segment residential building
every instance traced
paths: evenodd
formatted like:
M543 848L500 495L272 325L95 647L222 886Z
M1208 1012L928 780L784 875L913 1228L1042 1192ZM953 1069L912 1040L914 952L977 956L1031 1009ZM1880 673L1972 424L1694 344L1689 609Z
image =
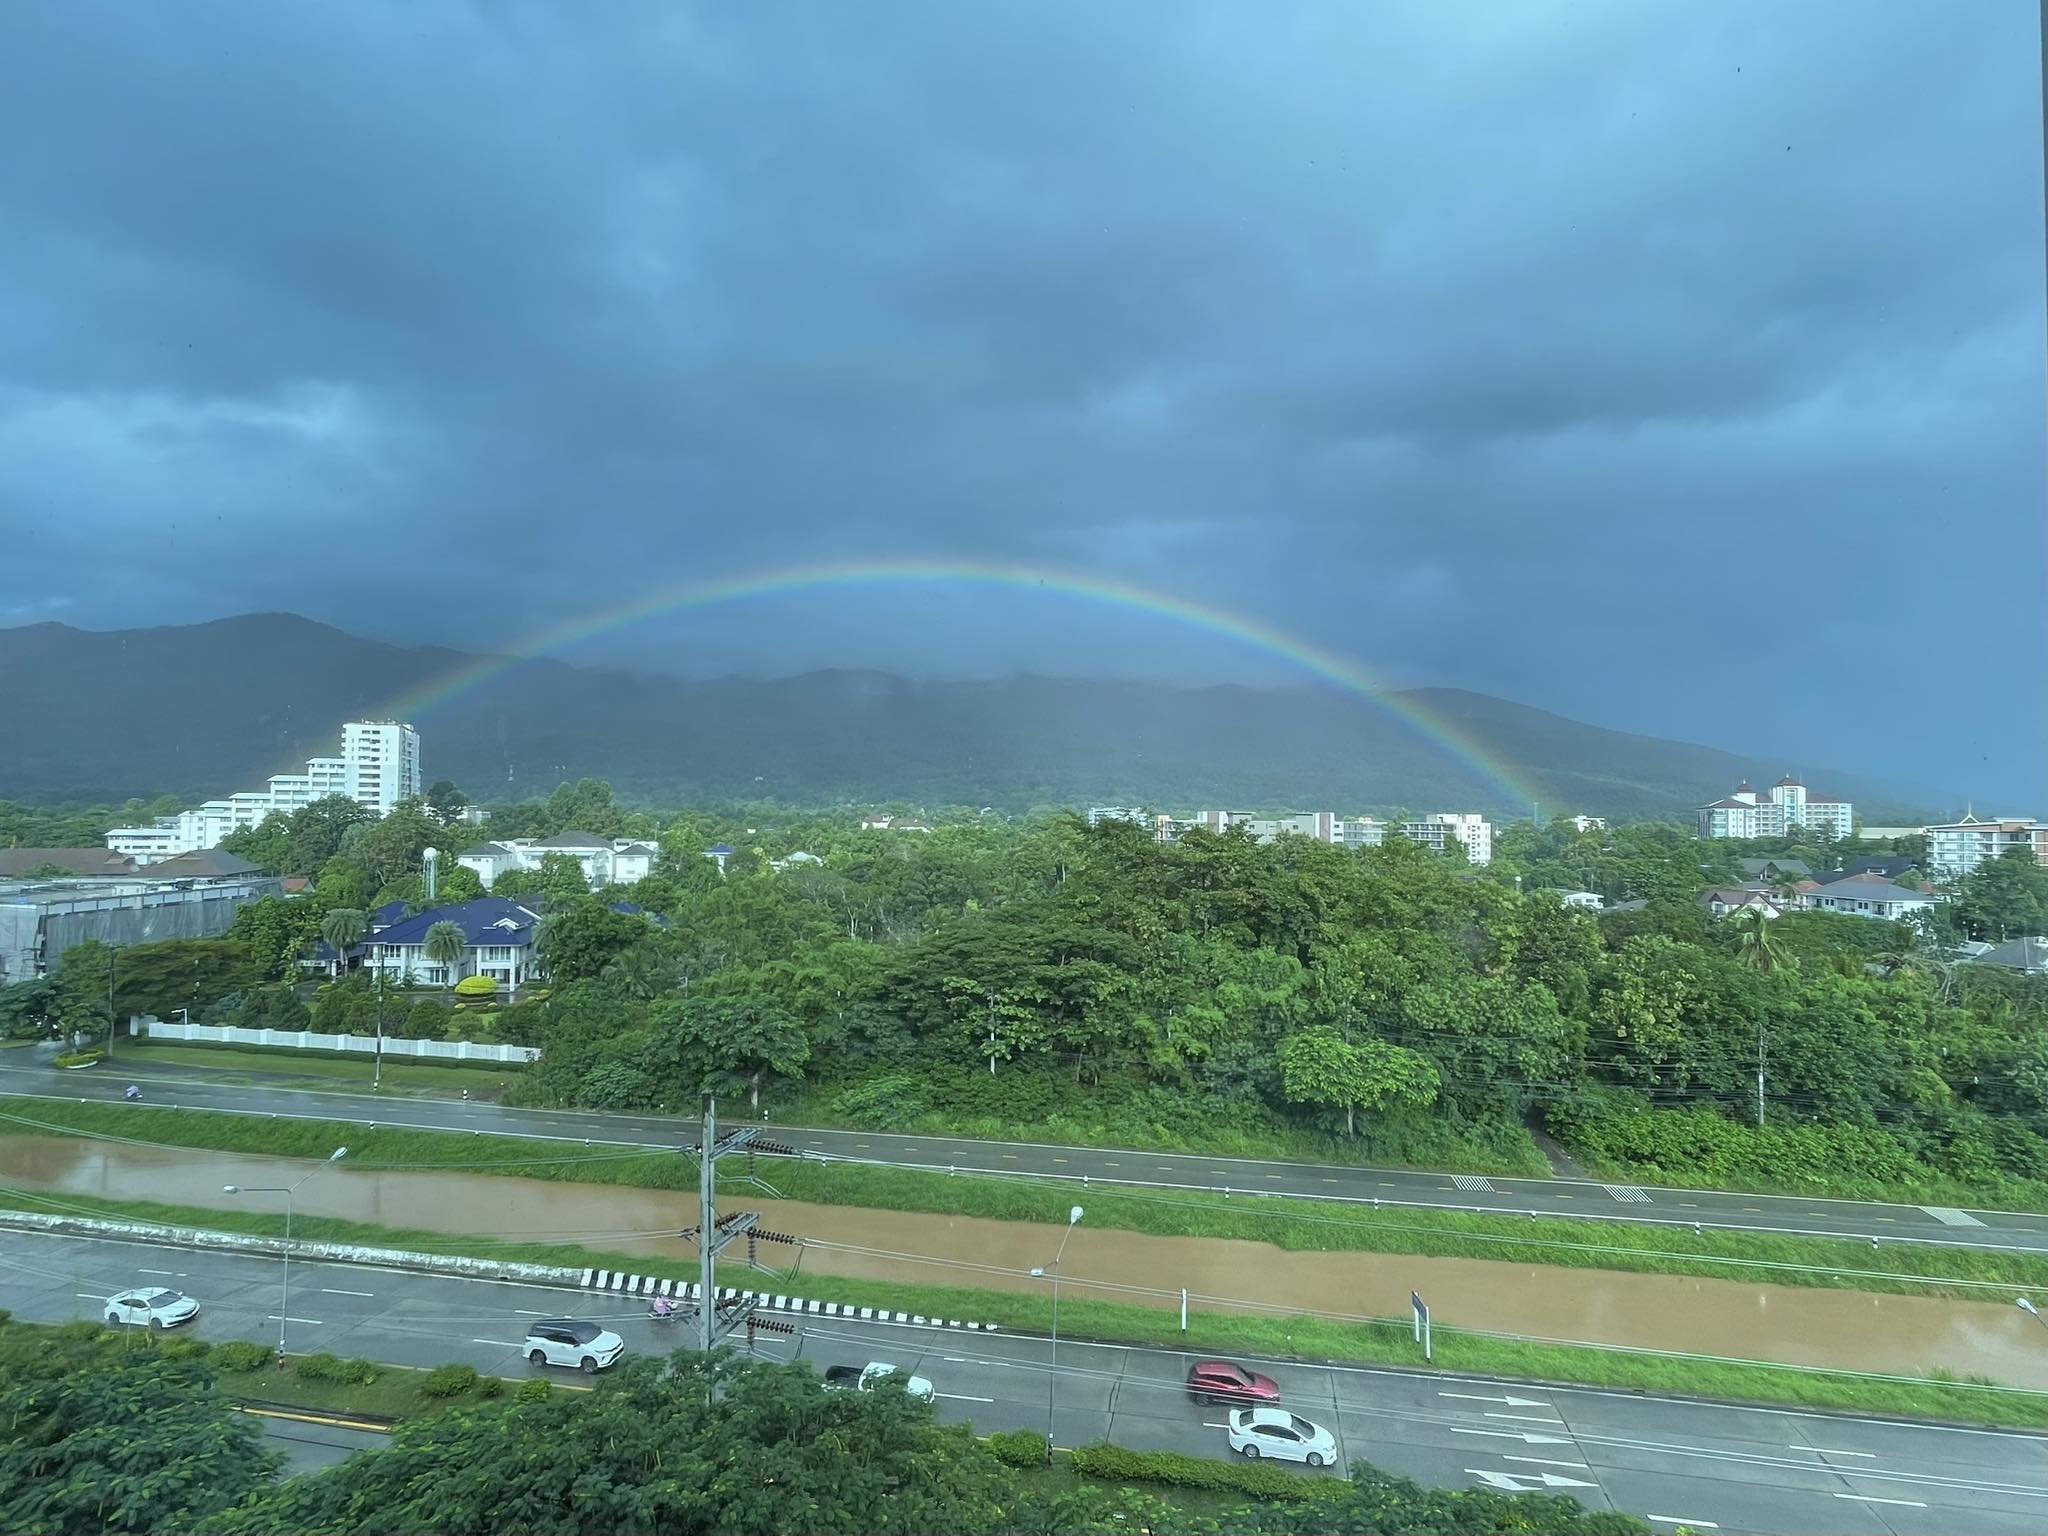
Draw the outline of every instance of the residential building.
M1107 821L1128 822L1142 826L1150 823L1151 819L1143 808L1129 807L1091 807L1086 814L1087 823L1091 828Z
M721 876L726 875L728 863L736 851L732 845L721 843L702 850L702 856L715 862Z
M457 863L474 871L488 892L500 874L512 869L537 870L548 853L575 859L590 890L636 882L650 875L661 850L659 842L651 839L607 838L572 830L544 838L512 838L483 843L458 853Z
M1752 881L1789 883L1814 878L1814 871L1802 860L1789 857L1776 858L1748 858L1737 860L1738 866Z
M1975 871L1980 865L2015 849L2027 850L2039 865L2048 866L2048 822L2011 818L1983 821L1968 813L1961 822L1926 827L1929 872L1940 880L1957 880Z
M876 815L863 819L861 826L863 830L885 830L929 833L932 829L931 825L922 819L906 816Z
M803 866L821 866L826 862L823 858L807 851L798 850L782 857L770 859L769 864L771 871L779 873L791 868Z
M2048 938L2037 936L2024 936L1989 945L1971 958L1971 962L1999 966L2032 976L2048 974Z
M45 975L71 946L93 938L116 947L168 939L215 937L228 931L241 904L281 893L281 881L254 871L216 877L190 872L160 878L154 869L127 876L0 881L0 985Z
M1895 884L1878 874L1849 875L1805 892L1805 904L1812 909L1873 918L1896 920L1931 910L1937 900L1933 895L1916 888Z
M1589 816L1581 814L1566 818L1578 833L1583 834L1592 830L1605 830L1607 826L1606 818Z
M431 909L393 922L371 935L362 948L364 968L394 981L408 975L421 984L448 986L469 975L486 975L509 989L523 985L535 969L533 944L540 914L508 899L487 896L472 901ZM426 934L437 922L453 922L464 934L464 952L451 968L427 955Z
M1801 782L1788 773L1766 793L1759 793L1745 780L1730 796L1698 809L1699 835L1704 838L1751 838L1789 836L1795 829L1843 840L1853 834L1853 805L1848 801L1812 797Z
M346 796L381 818L402 800L422 794L418 736L412 725L394 721L357 721L344 724L341 756L308 759L303 773L273 775L264 790L239 792L145 826L110 829L105 846L147 865L191 851L214 848L232 831L260 826L271 814L288 813L330 795Z
M1712 889L1702 894L1701 901L1714 916L1721 917L1736 912L1759 911L1767 918L1774 919L1780 915L1782 908L1774 898L1765 892L1746 888Z
M1468 862L1483 866L1491 861L1492 825L1478 813L1437 812L1401 823L1397 830L1402 837L1441 853L1450 851L1454 842L1462 847Z
M1599 912L1604 906L1604 898L1597 893L1585 891L1572 891L1559 893L1560 902L1565 907Z

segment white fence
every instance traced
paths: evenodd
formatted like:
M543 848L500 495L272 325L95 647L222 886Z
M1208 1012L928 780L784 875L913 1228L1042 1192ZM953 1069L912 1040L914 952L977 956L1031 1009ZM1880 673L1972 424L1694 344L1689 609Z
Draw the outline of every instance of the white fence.
M184 1023L166 1023L150 1015L130 1019L129 1033L154 1040L199 1041L289 1049L319 1050L374 1055L379 1045L375 1037L305 1031L286 1031ZM381 1043L386 1058L433 1059L526 1064L539 1058L538 1047L505 1044L399 1038L386 1034Z

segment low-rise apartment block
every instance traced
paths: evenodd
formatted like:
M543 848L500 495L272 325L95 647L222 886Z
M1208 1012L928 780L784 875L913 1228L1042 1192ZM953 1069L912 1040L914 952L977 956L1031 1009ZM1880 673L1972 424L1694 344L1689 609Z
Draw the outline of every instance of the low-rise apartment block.
M650 875L661 851L659 842L651 839L601 838L585 832L567 831L550 837L501 839L480 844L458 853L457 863L475 872L487 891L506 870L538 870L546 854L558 854L576 860L587 884L593 892L610 885L632 884Z
M1754 838L1785 836L1800 829L1844 840L1853 834L1853 805L1848 801L1813 797L1796 778L1788 774L1766 793L1757 792L1746 780L1729 796L1698 809L1698 828L1701 838Z
M1491 862L1492 825L1478 813L1439 812L1401 823L1397 829L1402 837L1441 853L1450 852L1454 845L1462 846L1466 859L1473 865L1485 865Z
M2010 818L1984 821L1968 814L1960 823L1927 826L1929 873L1939 879L1954 880L1969 875L1984 863L2016 849L2028 851L2038 865L2048 866L2048 822Z

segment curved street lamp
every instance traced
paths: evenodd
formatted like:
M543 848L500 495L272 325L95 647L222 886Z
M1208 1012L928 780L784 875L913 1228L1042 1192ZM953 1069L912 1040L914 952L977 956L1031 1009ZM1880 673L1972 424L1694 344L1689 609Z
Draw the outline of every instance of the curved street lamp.
M285 1196L286 1218L282 1264L281 1299L280 1303L278 1355L280 1363L285 1359L288 1322L289 1276L293 1198L300 1187L330 1164L345 1159L348 1150L346 1146L336 1148L322 1164L289 1186L244 1186L229 1184L223 1186L223 1192L230 1195L269 1193L280 1193Z

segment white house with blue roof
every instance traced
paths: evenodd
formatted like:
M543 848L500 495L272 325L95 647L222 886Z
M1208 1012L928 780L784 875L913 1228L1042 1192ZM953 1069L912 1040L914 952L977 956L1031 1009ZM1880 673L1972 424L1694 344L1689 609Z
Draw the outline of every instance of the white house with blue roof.
M365 971L380 972L393 982L406 975L427 985L449 985L470 975L484 975L511 989L524 984L537 969L533 945L540 914L509 899L485 896L472 901L430 909L391 924L369 936L363 947ZM427 932L439 922L452 922L464 932L464 954L452 969L429 957L425 948Z

